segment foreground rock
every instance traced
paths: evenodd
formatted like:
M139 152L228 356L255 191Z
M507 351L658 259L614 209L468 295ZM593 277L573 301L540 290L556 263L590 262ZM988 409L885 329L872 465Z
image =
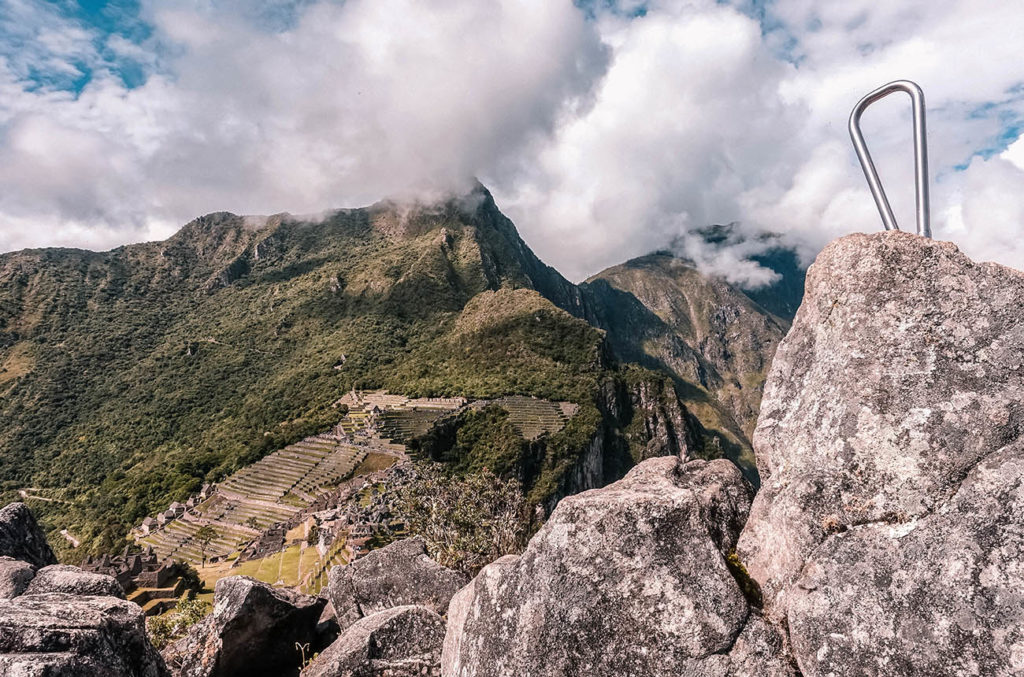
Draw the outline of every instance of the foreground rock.
M973 263L951 245L893 232L846 237L826 247L808 273L805 300L773 363L754 440L763 484L739 544L740 556L763 589L769 616L788 625L794 654L804 675L1007 675L1024 673L1024 326L1024 274L997 265Z
M0 599L10 599L23 593L28 586L35 574L35 570L29 563L9 557L0 557Z
M507 556L484 569L452 602L442 661L443 675L507 676L604 675L789 675L778 634L753 612L727 561L749 509L752 490L729 461L682 461L668 456L643 462L616 484L564 499L521 556Z
M61 594L21 595L13 599L0 600L0 674L21 677L63 676L88 677L165 677L168 673L160 656L151 646L146 635L143 612L137 605L112 597L96 597Z
M278 676L300 668L302 656L295 644L308 645L307 656L318 649L317 624L327 600L276 588L248 577L236 576L219 580L215 587L213 612L189 630L187 635L165 649L163 655L174 674L183 677L225 677L235 675Z
M0 510L0 556L6 556L26 562L38 568L57 563L56 558L34 516L24 503L11 503Z
M352 625L302 672L302 677L408 677L439 674L440 655L445 635L445 621L433 610L420 606L399 606L364 617Z
M428 557L424 541L419 538L411 538L393 543L371 553L349 565L333 567L329 573L328 594L342 630L360 618L393 607L411 605L424 606L440 614L446 613L451 597L470 580L465 575L442 566Z
M66 565L50 565L38 570L25 591L25 594L64 593L82 595L111 596L123 599L125 595L122 586L111 576L84 571L78 567Z

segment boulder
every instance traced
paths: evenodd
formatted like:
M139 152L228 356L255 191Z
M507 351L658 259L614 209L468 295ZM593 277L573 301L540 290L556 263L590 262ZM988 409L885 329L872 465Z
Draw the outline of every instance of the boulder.
M24 594L61 593L100 596L111 596L125 599L125 594L123 588L113 577L106 575L84 571L78 567L67 565L49 565L38 570L26 589Z
M35 574L35 568L26 562L5 556L0 558L0 599L10 599L23 593L28 586Z
M753 490L733 464L725 460L683 462L674 456L646 460L610 486L563 499L521 556L507 556L486 567L451 603L442 661L442 675L479 677L525 675L536 677L576 674L601 675L791 675L779 635L751 609L742 584L748 583L732 552L750 506Z
M34 516L24 503L17 502L9 504L0 510L0 556L5 556L24 561L36 567L43 567L58 562Z
M145 631L144 616L140 606L112 597L57 594L24 595L11 599L0 600L0 674L21 677L166 677L168 672L159 654L150 644Z
M163 653L169 667L179 677L223 677L238 675L275 677L301 667L302 655L296 645L308 645L307 656L319 649L317 626L327 600L277 588L248 577L234 576L219 580L215 587L213 612L190 629L186 636L166 648Z
M847 236L826 247L808 272L805 299L774 360L754 438L762 484L737 547L742 560L762 588L768 617L788 627L792 652L803 675L1007 675L1024 673L1024 288L1024 274L995 264L975 264L951 245L899 232Z
M366 616L352 625L308 666L301 673L302 677L408 677L439 674L441 650L445 635L445 622L434 610L422 606L398 606Z
M330 570L327 593L334 608L339 626L343 629L363 616L393 607L411 605L425 606L440 614L444 614L453 595L469 581L468 576L438 564L427 556L425 542L420 538L409 538L394 543L370 553L349 565L335 567Z
M751 574L762 584L767 606L776 616L784 615L785 597L811 552L832 535L859 524L903 524L936 511L980 460L1019 437L1024 417L1024 274L998 265L973 263L951 244L893 231L845 236L826 247L808 271L804 301L773 362L754 438L762 484L738 549Z

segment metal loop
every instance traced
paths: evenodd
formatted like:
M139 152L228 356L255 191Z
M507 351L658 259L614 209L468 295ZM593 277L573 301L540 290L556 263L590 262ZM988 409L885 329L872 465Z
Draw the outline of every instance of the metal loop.
M886 230L899 230L897 223L860 129L860 118L864 111L873 103L897 91L905 92L910 95L913 107L913 118L917 220L917 234L931 239L928 171L927 166L927 146L925 116L925 103L923 91L916 83L906 80L899 80L887 84L871 92L858 102L851 113L849 121L849 131L863 170Z

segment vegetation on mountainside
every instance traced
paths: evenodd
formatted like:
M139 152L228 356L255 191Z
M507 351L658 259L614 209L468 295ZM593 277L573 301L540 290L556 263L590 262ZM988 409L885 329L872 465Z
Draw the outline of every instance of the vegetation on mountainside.
M599 433L606 433L605 476L621 475L644 442L639 420L615 421L600 395L607 382L630 375L611 366L610 354L672 375L675 391L706 426L697 450L708 455L750 448L708 378L710 362L677 326L670 327L634 296L606 282L577 288L535 258L483 189L434 208L405 209L394 205L339 211L313 223L280 216L258 219L219 213L197 219L165 242L129 246L103 253L53 249L0 254L0 501L18 500L24 490L63 562L122 549L128 529L156 511L282 447L335 425L345 412L332 404L349 389L383 389L411 396L463 396L471 399L523 394L581 405L563 429L528 442L513 433L501 413L485 409L456 420L445 443L423 453L444 458L461 478L488 471L520 483L530 504L546 504L564 493L566 478ZM74 551L57 533L63 527L83 544ZM727 395L760 388L739 378ZM617 425L633 425L624 435Z
M429 555L441 564L474 575L484 566L504 555L521 553L534 529L529 507L520 484L516 479L502 479L486 468L456 477L445 471L445 466L429 462L417 464L416 478L399 489L400 509L411 534L421 536L426 543Z
M467 410L440 422L426 434L410 441L410 449L421 458L442 463L454 474L465 476L486 471L504 479L513 478L525 489L530 504L542 504L557 493L563 476L577 461L602 423L602 418L591 396L561 430L553 434L544 434L533 440L526 440L516 433L509 420L509 413L495 404L479 410Z
M17 500L21 488L58 502L31 501L50 530L66 527L84 544L72 557L63 538L51 538L65 560L121 549L128 528L153 512L285 445L334 425L343 413L330 405L348 389L381 387L410 395L491 397L514 393L588 403L602 370L599 331L559 309L528 288L532 280L505 254L507 233L477 227L478 214L450 206L410 220L397 236L390 227L398 216L386 210L344 210L314 224L275 217L263 224L224 213L196 220L167 242L128 246L104 254L57 249L0 255L0 363L6 370L0 384L0 500Z
M151 642L156 649L161 650L172 642L184 636L191 627L201 620L210 610L209 604L196 598L182 598L173 611L146 619L146 628Z

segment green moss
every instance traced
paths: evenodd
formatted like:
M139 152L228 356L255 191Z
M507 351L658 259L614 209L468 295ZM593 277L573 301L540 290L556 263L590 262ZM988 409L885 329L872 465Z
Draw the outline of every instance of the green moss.
M731 550L725 558L725 562L731 574L740 586L742 592L749 603L756 608L763 608L763 596L759 584L750 576L735 550Z

